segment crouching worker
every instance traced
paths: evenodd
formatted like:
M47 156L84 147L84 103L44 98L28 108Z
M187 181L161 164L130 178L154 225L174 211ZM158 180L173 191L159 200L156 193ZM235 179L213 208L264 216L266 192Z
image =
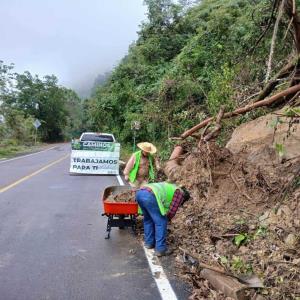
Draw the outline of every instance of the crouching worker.
M143 213L144 219L144 231L145 247L149 249L155 248L155 255L159 257L170 254L170 251L167 251L166 241L168 220L171 220L175 215L180 205L181 205L190 198L188 191L173 184L165 182L159 183L152 183L142 186L136 193L136 199Z

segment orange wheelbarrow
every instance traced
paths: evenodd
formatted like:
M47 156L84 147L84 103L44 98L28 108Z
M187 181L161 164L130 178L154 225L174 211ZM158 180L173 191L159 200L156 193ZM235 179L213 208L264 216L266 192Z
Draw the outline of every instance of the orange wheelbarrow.
M134 200L134 198L132 202L113 202L108 199L109 196L113 196L126 191L132 190L132 187L128 186L110 186L105 189L102 196L102 200L103 204L104 212L102 215L108 217L106 230L106 234L105 239L109 239L112 227L118 227L119 229L123 229L127 227L131 227L134 234L136 233L136 218L138 214L138 204Z

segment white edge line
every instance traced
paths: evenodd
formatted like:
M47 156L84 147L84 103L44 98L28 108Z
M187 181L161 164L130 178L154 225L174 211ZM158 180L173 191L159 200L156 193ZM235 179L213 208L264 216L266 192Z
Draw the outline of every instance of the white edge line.
M154 251L149 249L147 249L143 246L144 251L151 271L153 278L154 279L157 286L162 299L163 300L177 300L177 297L165 273L164 272L163 268L159 263L159 262L158 258L154 256ZM125 185L120 175L116 175L117 179L120 185L123 186Z
M158 259L154 254L154 250L146 249L144 246L143 248L150 268L152 273L152 275L155 281L161 296L162 300L177 300L177 297L165 273L162 266L159 264L159 260Z
M40 151L25 155L16 157L11 159L7 159L2 161L0 161L0 164L6 163L7 162L16 160L27 157L42 153L55 148L56 147L58 146L53 146L53 147L45 149L45 150Z
M120 175L118 175L116 176L118 181L121 186L124 186L125 185Z

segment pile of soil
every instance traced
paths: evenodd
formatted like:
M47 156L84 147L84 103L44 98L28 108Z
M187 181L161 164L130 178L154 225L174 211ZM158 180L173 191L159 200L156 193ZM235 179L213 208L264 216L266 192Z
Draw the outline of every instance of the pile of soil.
M201 278L199 268L186 263L180 248L195 254L204 263L221 268L237 275L251 273L258 275L264 283L265 288L253 290L252 295L261 294L267 299L299 299L300 295L300 205L299 170L300 160L277 162L265 160L255 164L249 161L244 153L232 154L228 149L219 147L213 143L205 143L199 147L188 147L189 152L185 153L184 158L174 172L170 172L170 180L185 186L191 193L192 199L184 204L178 211L169 228L168 243L175 248L176 260L180 267L180 275L190 282L194 288L191 299L230 299L213 289L207 281Z
M123 192L116 194L112 194L108 196L106 202L126 202L124 203L136 202L135 199L135 190L130 190L128 191Z

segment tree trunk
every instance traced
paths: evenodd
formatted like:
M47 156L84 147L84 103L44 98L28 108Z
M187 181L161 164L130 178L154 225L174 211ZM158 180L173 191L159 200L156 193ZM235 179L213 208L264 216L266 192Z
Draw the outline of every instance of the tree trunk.
M244 106L246 107L239 108L232 112L225 113L223 117L223 119L243 114L252 110L259 107L268 106L280 100L285 97L292 95L293 95L299 91L300 91L300 84L298 84L283 91L271 97L261 101ZM184 132L181 136L182 139L185 139L196 131L206 126L206 125L214 120L214 117L210 117L199 124L188 130Z
M254 102L257 102L262 100L269 96L278 84L280 81L278 80L285 78L289 76L295 67L297 62L296 61L294 58L293 60L283 67L268 83L263 89L260 93L258 97Z
M300 20L299 16L297 12L297 8L296 1L294 0L286 0L285 6L285 10L288 16L292 21L293 29L294 27L294 36L295 46L299 55L300 52Z

